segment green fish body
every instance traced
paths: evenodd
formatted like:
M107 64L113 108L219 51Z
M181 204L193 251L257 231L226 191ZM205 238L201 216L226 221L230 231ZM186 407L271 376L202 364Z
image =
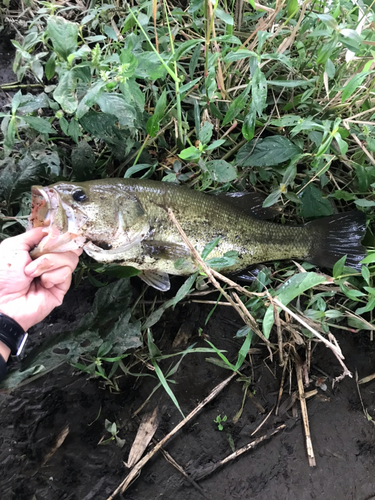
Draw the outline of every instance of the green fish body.
M209 258L222 257L227 251L235 251L239 255L235 263L219 270L225 274L239 272L256 263L287 259L306 260L319 266L330 267L343 255L347 254L347 265L358 268L360 260L367 254L360 243L365 231L365 215L361 212L351 212L328 217L299 226L287 226L265 221L258 200L255 206L251 197L241 193L239 197L210 195L178 185L147 180L131 179L104 179L79 183L60 182L47 187L36 186L32 187L32 210L29 227L45 226L48 234L33 252L31 256L36 257L45 253L68 250L81 247L97 261L132 266L143 271L143 280L164 291L169 288L168 275L188 275L196 271L196 266L176 227L169 218L168 209L172 211L193 246L201 253L206 244L217 238L221 238L210 254ZM182 260L184 265L175 265ZM247 200L249 207L244 210Z

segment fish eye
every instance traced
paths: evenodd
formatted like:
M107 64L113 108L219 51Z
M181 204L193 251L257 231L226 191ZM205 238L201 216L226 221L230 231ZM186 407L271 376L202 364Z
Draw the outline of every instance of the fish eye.
M73 199L78 202L82 202L86 200L88 198L83 190L76 190L72 195Z

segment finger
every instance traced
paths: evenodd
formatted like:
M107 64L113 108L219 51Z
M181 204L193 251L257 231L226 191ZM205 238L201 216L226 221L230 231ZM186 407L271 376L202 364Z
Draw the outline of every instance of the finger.
M47 235L43 232L43 228L39 227L40 228L35 228L28 231L12 238L8 238L2 242L2 246L3 245L14 248L16 250L24 250L29 251L33 248Z
M40 282L45 289L50 289L56 286L58 287L60 291L64 294L69 289L71 282L72 272L69 266L65 266L54 270L43 273L40 277Z
M82 252L80 249L78 250L61 253L53 253L44 255L38 258L26 266L24 271L27 276L33 277L37 277L48 271L55 270L64 267L69 267L71 272L75 269L77 265L79 260L79 256Z

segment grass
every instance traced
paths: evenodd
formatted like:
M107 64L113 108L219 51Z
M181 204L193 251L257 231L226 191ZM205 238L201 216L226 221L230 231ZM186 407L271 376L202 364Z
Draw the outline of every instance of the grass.
M287 334L297 335L306 346L315 332L326 339L335 327L373 337L375 300L375 245L374 228L375 154L374 33L370 24L374 22L374 1L361 9L350 1L298 3L294 1L271 3L264 10L250 1L237 13L232 3L193 0L184 7L165 1L137 2L131 9L112 4L94 5L87 12L73 6L65 8L45 2L32 2L33 16L22 36L17 35L14 69L18 79L1 87L16 92L8 109L0 114L2 135L0 154L0 238L19 233L30 210L30 186L36 182L46 184L63 179L80 181L106 177L143 177L184 184L194 189L212 192L252 189L266 195L265 207L277 204L281 208L280 223L294 224L353 208L366 212L369 227L365 240L369 253L360 273L346 268L343 259L333 268L333 278L315 270L307 263L276 262L266 265L252 285L236 290L219 285L219 290L246 322L245 341L234 364L218 351L225 365L236 372L244 362L253 334L259 334L283 364L289 356L284 344ZM152 312L144 310L139 332L147 332L168 307L173 307L195 286L192 278L179 295ZM93 274L112 271L86 260L78 272L79 277L100 285ZM159 365L161 354L149 353L149 361L172 400L174 395ZM103 366L93 361L89 368L107 378ZM120 350L110 356L123 366Z

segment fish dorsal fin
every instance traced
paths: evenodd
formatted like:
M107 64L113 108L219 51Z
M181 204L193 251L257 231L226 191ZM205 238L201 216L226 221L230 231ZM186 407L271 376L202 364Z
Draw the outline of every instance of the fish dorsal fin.
M220 193L216 195L228 203L233 205L238 209L256 218L265 220L272 219L279 214L279 210L275 207L262 208L263 203L266 198L266 196L260 193L243 191L242 192Z
M170 290L170 284L169 275L165 272L154 270L147 270L142 272L139 276L145 283L160 291L164 292Z

